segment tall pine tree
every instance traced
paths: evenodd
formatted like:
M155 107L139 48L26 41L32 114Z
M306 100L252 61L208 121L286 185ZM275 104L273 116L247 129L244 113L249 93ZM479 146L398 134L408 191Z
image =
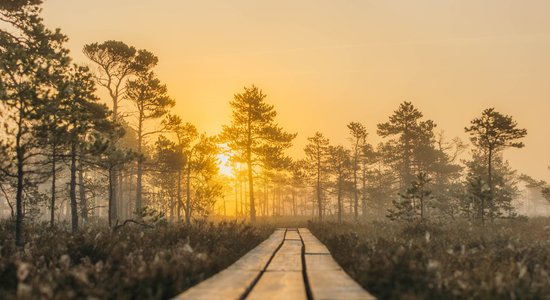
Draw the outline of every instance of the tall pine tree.
M249 189L250 217L251 221L255 223L256 217L256 210L254 192L254 178L255 168L270 165L280 165L279 163L287 160L284 151L291 146L292 141L296 135L285 132L275 121L277 114L273 105L268 104L265 100L266 96L260 89L253 85L252 87L245 87L242 93L234 95L234 99L230 103L233 110L231 124L224 126L220 137L222 141L227 143L230 148L234 151L237 160L246 163L248 172Z

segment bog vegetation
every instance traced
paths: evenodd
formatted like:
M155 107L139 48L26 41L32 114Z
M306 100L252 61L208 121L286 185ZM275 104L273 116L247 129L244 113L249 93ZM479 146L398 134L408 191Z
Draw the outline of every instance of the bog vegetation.
M405 226L401 224L376 222L360 225L349 223L310 223L310 229L327 246L338 263L358 282L376 297L383 299L543 299L550 293L549 223L548 219L534 219L527 221L500 221L486 225L483 230L466 222L419 224L415 226Z
M0 277L3 291L12 296L17 282L26 293L104 296L107 291L129 296L134 288L152 297L162 297L186 287L232 261L266 236L266 229L233 224L203 225L205 219L235 217L255 222L257 217L303 216L321 221L331 219L337 223L311 225L335 253L354 253L348 257L336 254L342 264L360 281L384 298L392 290L423 296L455 296L458 290L472 297L498 295L514 292L486 278L481 288L476 266L506 261L513 270L503 271L498 283L520 274L517 289L524 289L525 275L546 272L534 259L542 259L543 247L535 241L540 235L515 236L541 224L520 222L516 204L520 184L550 199L550 187L544 182L516 172L502 156L508 148L522 148L527 131L510 116L489 107L464 124L470 143L445 136L436 123L411 102L403 102L371 133L361 121L348 123L349 144L334 144L320 131L309 136L302 157L290 157L287 153L297 135L277 124L277 112L262 89L253 85L237 90L230 103L232 114L218 136L209 136L172 111L176 100L154 70L160 58L146 49L138 49L121 41L91 41L81 50L89 60L85 66L73 63L62 31L46 28L40 16L41 0L12 0L0 2L0 177L0 216L6 220L2 225ZM418 281L417 292L391 287L391 282L406 285L410 280ZM117 287L96 269L108 268L111 275L126 282ZM375 239L386 225L396 234L394 239ZM419 238L402 233L405 229L414 231L428 225ZM228 158L225 165L232 173L220 172L220 157ZM410 272L412 277L389 278L397 271ZM151 225L151 216L173 225ZM391 275L378 278L375 273L387 267ZM383 141L375 145L368 141L375 133ZM54 237L63 243L49 244L45 241ZM160 281L170 277L168 286L161 287ZM383 223L356 225L375 220ZM183 245L188 245L198 251L187 251ZM102 287L94 294L91 287ZM533 252L533 260L524 255ZM538 295L548 288L542 286Z
M4 242L0 252L0 293L2 299L78 299L82 298L103 299L169 299L226 267L264 240L273 230L267 226L252 226L234 222L223 222L215 223L199 222L189 226L181 224L171 226L165 219L158 219L147 228L121 227L114 231L106 226L94 225L74 233L58 226L50 227L40 224L25 226L27 241L22 251L18 251L13 240L13 223L1 222L0 227L0 239Z

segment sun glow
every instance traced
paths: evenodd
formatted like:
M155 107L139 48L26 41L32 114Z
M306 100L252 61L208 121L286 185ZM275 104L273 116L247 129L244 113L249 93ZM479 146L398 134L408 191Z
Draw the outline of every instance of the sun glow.
M222 154L218 154L217 159L218 157L218 162L219 174L222 175L229 177L234 177L234 174L233 169L229 161L230 157L226 154L224 153L220 153Z

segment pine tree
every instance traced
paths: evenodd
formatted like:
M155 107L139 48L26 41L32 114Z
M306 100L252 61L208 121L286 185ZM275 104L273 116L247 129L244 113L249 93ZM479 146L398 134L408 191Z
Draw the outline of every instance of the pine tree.
M95 95L95 85L92 76L87 67L83 67L75 65L70 70L66 84L67 96L62 103L61 108L65 111L66 121L66 134L65 138L69 147L69 151L68 156L70 160L70 185L71 226L74 233L78 228L78 214L76 189L77 185L77 165L78 157L86 151L86 145L90 140L92 130L99 130L107 125L109 111L105 105L98 103L98 99Z
M339 145L339 146L329 146L330 160L330 164L331 172L335 180L334 184L337 196L337 200L338 222L342 224L343 218L343 195L345 188L346 183L349 179L350 175L353 171L353 164L351 156L350 151Z
M516 173L503 158L501 154L493 157L492 166L492 181L494 185L493 190L490 189L487 169L488 157L483 151L475 150L472 155L472 159L465 162L468 172L466 178L466 193L465 197L466 201L464 208L470 207L473 210L465 213L473 219L479 220L483 223L487 218L491 220L501 217L512 218L516 216L515 209L512 202L518 194L518 177Z
M60 76L61 71L68 63L67 50L62 47L67 38L57 30L53 32L44 26L39 15L41 1L9 1L0 4L0 81L0 102L2 106L4 127L7 139L3 141L2 146L9 154L3 162L2 170L11 177L16 178L16 245L23 245L22 227L23 223L23 196L24 185L29 180L30 162L38 155L36 141L32 136L35 127L39 122L40 117L44 112L45 104L53 98L52 91L55 91L55 82Z
M254 191L254 167L271 166L282 167L286 161L288 161L284 153L285 149L289 148L296 135L285 132L275 121L277 114L273 106L265 102L266 95L259 88L253 86L249 88L245 87L243 93L233 95L235 99L229 103L233 109L231 125L224 126L220 137L235 153L236 160L246 163L248 174L249 188L250 218L253 223L256 219L256 213Z
M383 152L385 161L391 164L398 176L400 189L405 186L415 178L413 174L426 171L422 169L423 162L422 155L433 148L434 140L434 135L433 130L436 126L433 121L429 120L422 121L423 115L411 102L403 102L395 112L389 118L388 122L377 125L378 129L377 134L384 138L394 137L385 143Z
M162 206L166 206L172 220L179 220L182 206L182 173L185 163L185 159L181 150L182 147L177 143L172 141L163 135L160 135L155 143L155 155L153 172L155 172L155 176L150 179L153 186L161 190L157 193L161 195L157 200L157 205Z
M137 125L135 129L137 134L138 142L137 177L136 202L135 205L136 210L141 210L142 206L142 187L143 165L144 160L143 149L145 143L145 139L152 134L160 132L156 131L147 130L145 125L147 121L154 120L162 117L167 114L169 108L175 106L175 101L168 96L166 85L162 84L159 79L155 76L153 72L146 72L144 73L139 73L137 79L129 81L126 86L126 97L132 101L136 108L137 112Z
M146 72L156 65L158 61L157 57L146 50L139 50L120 41L109 40L102 43L93 43L85 45L83 49L83 53L98 66L97 71L96 80L97 84L107 89L112 101L113 121L117 122L120 115L119 110L120 102L124 97L124 92L126 85L126 81L132 76L142 72Z
M106 122L99 128L97 133L95 133L88 151L92 152L90 163L102 169L107 171L108 187L108 225L113 227L113 223L118 220L118 207L116 203L116 194L115 184L117 177L116 170L135 160L137 156L136 152L118 145L118 141L125 134L124 130L120 124L112 122Z
M494 157L507 148L524 148L524 143L517 141L527 136L527 130L518 128L516 123L511 116L504 115L494 110L494 108L490 108L482 111L482 116L471 121L471 126L465 128L465 131L470 134L471 141L486 157L487 181L489 188L490 196L488 200L488 205L493 207L495 199L495 186L493 170ZM484 222L484 211L486 203L482 202L481 207L482 214L481 217L482 222Z
M88 44L83 47L83 53L98 66L95 73L96 83L106 89L112 101L112 121L116 123L125 124L120 111L119 112L120 103L125 96L126 86L127 81L137 74L146 73L158 63L158 59L155 55L148 51L143 49L139 50L120 41L109 40L102 43L94 43ZM113 169L113 174L117 180L112 182L113 188L113 205L116 205L118 199L123 200L122 177L119 170Z
M163 125L166 129L174 138L175 142L171 147L176 155L172 160L174 164L172 167L175 167L176 171L177 184L176 189L177 191L176 196L177 208L176 212L178 221L181 217L181 212L184 205L182 191L182 183L186 173L187 161L186 153L188 153L191 142L197 139L199 134L195 126L189 123L184 123L180 117L175 115L167 115L163 121ZM166 142L161 143L161 137L157 142L158 145L166 144ZM168 140L166 137L162 136L162 140Z
M393 220L399 220L412 221L416 220L423 221L427 220L427 208L432 197L432 193L428 186L431 180L426 173L419 173L414 181L412 181L410 186L406 189L404 193L399 194L400 198L393 201L394 209L390 209L387 217Z
M354 216L356 221L358 219L359 201L359 194L357 185L358 183L358 172L360 169L360 165L362 150L365 147L368 134L366 129L364 125L360 123L356 122L350 122L347 126L351 135L352 143L353 174L353 183L354 205Z
M323 220L324 205L323 192L323 185L328 175L330 166L329 165L330 154L329 147L329 140L323 136L321 132L316 132L314 136L308 138L308 143L305 147L304 150L306 157L304 161L304 166L309 179L314 182L315 191L319 220Z

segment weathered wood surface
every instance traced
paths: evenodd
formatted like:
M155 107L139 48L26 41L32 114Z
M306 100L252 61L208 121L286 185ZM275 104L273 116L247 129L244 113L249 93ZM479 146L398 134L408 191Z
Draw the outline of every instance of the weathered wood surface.
M301 240L300 235L299 235L297 230L295 229L288 229L286 233L286 235L285 239L290 240L295 240L299 241Z
M343 270L332 257L326 246L321 243L307 228L300 228L299 232L304 242L305 248L305 260L308 280L313 299L319 300L340 299L358 300L361 299L376 299L368 293Z
M269 260L273 255L276 250L281 244L285 236L285 230L276 230L268 239L263 242L258 246L246 254L239 260L229 267L229 269L250 270L256 271L260 271L264 270Z
M264 269L270 259L284 240L285 230L275 230L275 232L266 240L245 255L231 266L174 298L179 300L194 299L200 300L219 299L240 299L253 284L256 279Z
M238 261L226 269L180 295L174 299L283 299L287 300L330 299L375 299L358 284L335 262L327 248L306 228L292 229L278 229L265 241L245 255Z
M300 228L299 230L300 234L305 246L305 253L308 254L330 254L328 248L324 245L306 228Z
M266 271L302 271L302 257L301 259L302 244L300 240L288 240L286 238L282 246L276 254L271 262L267 267Z
M265 272L262 276L259 281L254 287L249 295L246 299L255 299L259 300L270 299L279 300L277 299L294 300L307 300L305 285L303 283L303 274L299 271L289 271L285 272L275 271Z
M212 277L191 288L190 289L174 298L180 300L189 299L206 300L229 299L240 299L241 297L252 284L257 277L259 273L255 271L235 270L225 269Z

